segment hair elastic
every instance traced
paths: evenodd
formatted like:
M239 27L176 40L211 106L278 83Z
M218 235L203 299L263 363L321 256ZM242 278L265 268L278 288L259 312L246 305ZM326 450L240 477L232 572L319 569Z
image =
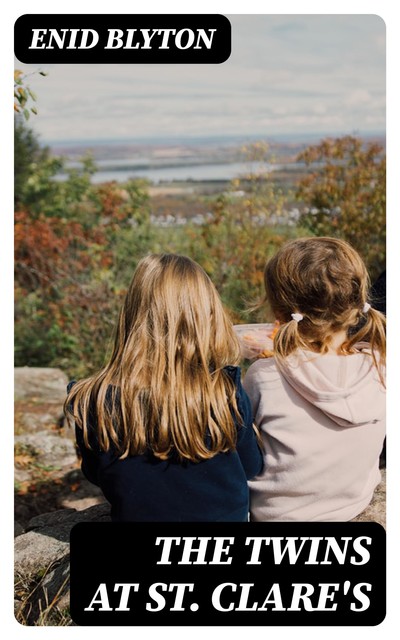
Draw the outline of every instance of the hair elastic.
M292 319L296 321L297 323L303 320L303 315L299 313L292 313L291 315Z
M362 312L365 314L370 310L371 306L368 302L365 302L365 303L363 307Z

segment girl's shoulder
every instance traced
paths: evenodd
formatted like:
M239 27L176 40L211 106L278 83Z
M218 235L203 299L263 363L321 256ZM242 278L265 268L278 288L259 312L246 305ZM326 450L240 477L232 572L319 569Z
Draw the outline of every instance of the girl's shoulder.
M244 377L246 382L276 382L281 380L281 376L274 357L267 357L263 358L259 358L252 363L248 369Z
M367 356L371 356L374 354L378 361L382 358L378 350L372 350L370 343L366 342L359 342L354 345L355 353L360 354Z

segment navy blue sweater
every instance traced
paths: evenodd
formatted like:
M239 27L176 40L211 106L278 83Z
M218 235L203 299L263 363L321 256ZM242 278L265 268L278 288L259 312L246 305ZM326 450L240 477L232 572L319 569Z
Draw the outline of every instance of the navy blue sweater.
M82 456L82 470L87 479L100 487L111 506L112 521L184 521L246 521L248 516L249 498L247 481L260 473L263 466L263 457L252 427L252 414L249 399L241 384L239 367L227 367L226 370L235 382L238 408L244 425L237 425L237 445L235 451L216 454L213 458L198 462L170 460L163 461L149 453L129 457L121 461L113 451L102 452L99 448L94 435L94 429L90 429L90 442L93 451L85 447L81 428L76 427L76 440ZM69 391L73 382L68 385Z

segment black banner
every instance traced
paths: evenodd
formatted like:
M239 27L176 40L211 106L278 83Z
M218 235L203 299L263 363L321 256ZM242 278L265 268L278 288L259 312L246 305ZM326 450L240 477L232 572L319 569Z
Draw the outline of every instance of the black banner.
M272 626L335 625L352 626L378 625L385 618L386 596L386 536L384 528L374 523L80 523L71 530L71 616L77 625L164 625L241 625Z
M231 52L231 24L225 16L216 14L162 14L79 14L24 14L15 21L15 54L18 60L24 63L47 64L63 63L68 64L90 63L123 64L217 64L227 61Z

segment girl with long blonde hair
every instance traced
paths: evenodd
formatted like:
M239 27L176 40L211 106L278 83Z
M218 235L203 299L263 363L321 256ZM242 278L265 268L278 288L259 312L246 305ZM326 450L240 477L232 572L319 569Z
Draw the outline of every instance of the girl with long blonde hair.
M239 368L240 346L214 286L202 268L188 257L171 254L153 255L142 258L137 266L120 312L112 354L105 367L86 379L70 384L65 406L66 415L75 421L77 442L82 455L82 471L89 480L100 487L111 505L111 513L113 521L245 521L248 517L248 479L258 474L262 467L262 456L253 425L249 400L241 385Z
M274 357L256 360L250 367L244 379L244 387L250 397L256 424L260 429L265 448L265 466L262 474L250 482L251 519L257 521L266 520L295 521L332 521L353 519L367 507L380 480L379 459L385 436L385 316L373 307L373 300L369 299L369 276L360 255L346 241L327 237L294 239L286 244L267 262L264 273L265 297L280 324L274 339Z

